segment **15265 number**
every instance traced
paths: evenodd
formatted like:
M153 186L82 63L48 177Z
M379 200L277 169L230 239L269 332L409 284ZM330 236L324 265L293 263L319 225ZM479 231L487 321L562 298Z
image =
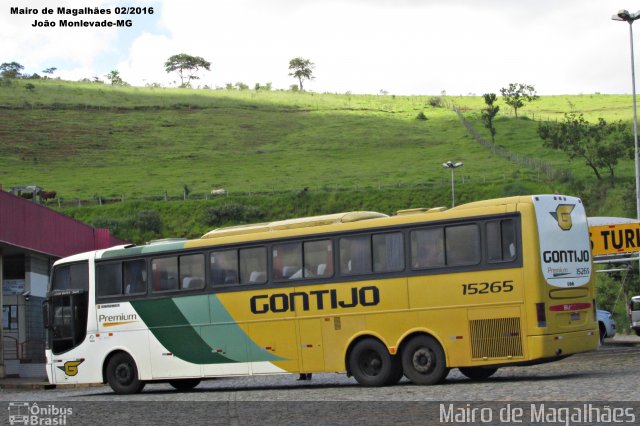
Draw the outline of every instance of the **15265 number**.
M506 280L504 281L484 282L476 283L462 284L462 289L463 295L485 294L505 292L509 292L513 291L513 280Z

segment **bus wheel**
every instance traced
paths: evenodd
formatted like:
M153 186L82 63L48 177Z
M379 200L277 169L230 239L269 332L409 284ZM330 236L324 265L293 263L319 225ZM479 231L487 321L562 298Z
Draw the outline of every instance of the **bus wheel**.
M443 349L437 341L432 337L424 335L420 335L412 338L402 350L402 364L405 375L414 383L420 385L430 385L438 383L444 380L450 370L446 366L446 361Z
M349 365L351 373L359 384L364 386L375 387L383 386L393 384L398 382L402 376L402 371L401 366L397 358L390 355L386 346L376 339L370 338L366 338L356 343L349 355Z
M115 393L120 394L128 394L139 393L143 388L145 383L140 381L138 378L137 366L131 356L123 352L119 352L110 359L107 365L106 375L108 383Z
M468 378L474 380L481 380L486 379L492 376L498 369L496 368L469 367L460 367L459 371Z
M191 390L196 387L200 383L201 379L182 379L178 380L175 380L169 381L169 384L178 391L187 391Z

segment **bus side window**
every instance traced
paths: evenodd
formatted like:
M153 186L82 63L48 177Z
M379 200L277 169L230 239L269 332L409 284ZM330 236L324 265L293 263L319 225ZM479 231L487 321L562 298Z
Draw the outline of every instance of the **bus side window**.
M480 235L478 225L474 224L450 226L445 228L445 234L446 262L447 266L456 266L475 265L479 264L481 259L480 246Z
M179 286L178 279L178 263L176 257L170 257L166 258L152 259L152 272L153 274L152 279L154 291L161 291L178 290Z
M410 236L411 242L411 266L415 269L420 269L441 267L445 266L444 233L444 228L434 228L412 231Z
M180 281L181 289L202 289L204 286L204 254L198 254L180 256L179 259Z
M491 221L486 223L487 245L487 253L489 262L498 262L515 260L516 255L515 222L511 219L501 220Z
M147 290L147 278L146 261L143 259L137 259L139 260L125 261L123 262L124 288L124 294L144 294Z
M399 232L393 233L377 234L372 236L372 242L374 265L374 272L395 272L404 270L404 245L403 234Z
M288 243L284 244L274 245L272 249L273 267L273 278L277 280L288 279L297 279L302 278L303 274L302 269L302 243Z
M239 256L240 278L240 284L263 284L267 282L267 251L266 247L254 247L256 248L239 249Z
M304 265L305 277L329 277L333 276L333 259L332 240L321 240L319 241L310 241L304 243Z
M122 283L122 264L118 261L113 263L99 264L96 265L96 290L97 296L114 296L121 295L123 290Z
M210 269L212 284L214 286L220 286L234 284L238 284L238 255L237 250L227 250L210 253Z
M344 275L351 275L371 273L372 269L371 250L371 240L369 235L363 236L345 237L340 239L339 245L340 255L340 272Z

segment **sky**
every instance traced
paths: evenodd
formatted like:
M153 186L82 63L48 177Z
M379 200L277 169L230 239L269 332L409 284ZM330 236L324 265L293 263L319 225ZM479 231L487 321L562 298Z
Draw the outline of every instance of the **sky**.
M117 70L125 81L135 86L157 83L169 87L180 83L176 73L166 73L164 64L171 55L182 53L202 57L211 63L211 71L201 71L194 86L222 87L240 82L250 85L272 83L273 89L287 89L298 81L289 75L288 63L292 58L301 57L314 62L313 80L305 83L305 89L315 92L412 95L459 95L495 93L512 82L534 85L539 95L607 93L612 94L632 93L629 24L610 19L620 8L635 12L633 2L613 0L126 0L7 0L0 8L0 63L16 61L24 66L24 73L41 73L44 68L57 67L54 76L67 80L98 77L103 80L111 70ZM115 8L123 6L153 7L153 13L119 16L132 21L131 28L61 28L58 20L115 21ZM71 8L97 7L110 10L111 15L59 15L58 7ZM36 9L39 13L11 14L11 7ZM56 27L32 26L36 22L56 22ZM42 8L53 8L54 14L42 14Z

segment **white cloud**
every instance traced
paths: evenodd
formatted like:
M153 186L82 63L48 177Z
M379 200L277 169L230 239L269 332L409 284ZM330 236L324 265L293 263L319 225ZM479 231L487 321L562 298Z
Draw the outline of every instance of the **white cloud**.
M528 1L492 0L213 0L163 0L152 3L156 11L152 18L155 25L142 26L142 20L133 17L138 32L124 28L120 33L94 30L54 31L36 30L14 15L0 15L0 35L5 42L0 48L0 61L16 60L37 71L59 59L70 64L59 75L91 71L87 74L103 75L111 69L118 69L126 81L139 85L149 82L168 84L177 77L165 74L163 64L169 56L182 52L203 57L212 62L211 72L201 72L200 85L219 86L240 81L248 84L272 82L276 88L287 88L296 81L288 75L288 61L297 55L310 59L316 64L316 79L304 86L313 91L376 93L383 89L395 94L436 94L445 89L450 94L496 92L511 81L534 84L541 94L579 93L630 93L630 73L628 29L626 24L611 21L610 16L618 9L599 0L532 0ZM93 5L106 2L61 0L55 4ZM41 0L24 2L32 7L55 3Z
M72 29L56 27L32 27L33 23L37 20L43 22L49 20L57 23L60 15L50 15L41 13L44 7L55 9L59 7L70 8L78 8L87 6L96 7L104 7L105 1L60 0L55 2L44 0L34 0L30 1L18 0L5 5L0 20L0 37L3 41L0 51L0 59L4 62L15 60L25 66L25 72L36 72L40 73L43 68L54 66L59 62L70 64L74 68L82 68L91 71L93 63L98 60L100 55L114 48L116 36L115 31L100 31L74 28ZM37 9L38 13L23 14L10 14L10 7Z

